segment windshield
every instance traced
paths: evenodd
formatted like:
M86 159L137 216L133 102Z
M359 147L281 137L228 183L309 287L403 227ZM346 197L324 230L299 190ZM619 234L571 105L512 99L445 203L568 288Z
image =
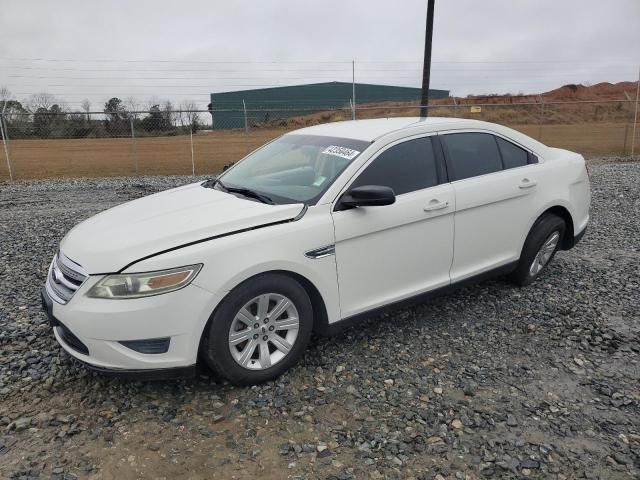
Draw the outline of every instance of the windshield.
M239 163L219 177L225 188L232 189L248 189L266 196L275 203L315 203L337 177L369 144L365 141L323 136L289 134L279 138L250 154Z

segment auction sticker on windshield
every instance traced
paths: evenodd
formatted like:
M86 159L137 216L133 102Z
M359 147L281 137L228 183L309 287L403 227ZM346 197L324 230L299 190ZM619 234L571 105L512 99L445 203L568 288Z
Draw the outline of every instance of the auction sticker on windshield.
M349 148L337 146L329 146L324 150L320 153L337 156L350 160L354 159L360 152Z

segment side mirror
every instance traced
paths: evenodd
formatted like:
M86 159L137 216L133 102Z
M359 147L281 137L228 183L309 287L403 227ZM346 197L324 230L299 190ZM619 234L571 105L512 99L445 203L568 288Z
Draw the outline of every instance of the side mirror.
M370 185L367 185L354 188L345 193L339 202L338 209L342 210L356 207L375 206L380 206L389 205L395 203L395 194L392 188L386 186Z

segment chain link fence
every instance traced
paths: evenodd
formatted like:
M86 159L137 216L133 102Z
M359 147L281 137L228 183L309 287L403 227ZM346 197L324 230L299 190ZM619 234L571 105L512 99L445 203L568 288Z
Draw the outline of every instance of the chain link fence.
M348 103L341 108L294 104L269 108L237 108L206 110L164 110L157 108L146 111L84 112L41 111L33 113L6 111L0 114L0 130L2 141L0 169L0 180L14 180L56 177L81 177L147 175L191 175L214 174L266 142L293 129L334 121L420 115L420 106L395 101L354 106ZM505 97L486 97L483 102L446 99L435 101L429 106L429 115L478 119L507 125L540 140L547 145L578 151L586 156L612 155L627 156L640 153L640 130L635 124L636 99L563 102L525 101L516 97L505 102Z

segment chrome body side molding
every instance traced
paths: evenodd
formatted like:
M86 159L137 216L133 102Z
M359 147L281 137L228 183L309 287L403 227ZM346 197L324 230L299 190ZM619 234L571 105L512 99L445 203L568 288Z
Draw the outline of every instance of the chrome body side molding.
M305 255L308 258L313 259L317 259L326 257L335 254L335 244L325 246L306 252Z

